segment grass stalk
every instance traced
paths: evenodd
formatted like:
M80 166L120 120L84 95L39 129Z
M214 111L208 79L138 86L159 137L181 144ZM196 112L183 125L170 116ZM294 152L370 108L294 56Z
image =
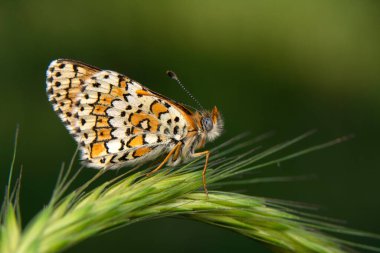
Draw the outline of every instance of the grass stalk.
M23 229L14 208L15 203L10 197L3 202L4 212L1 219L0 234L0 253L50 253L62 251L89 237L141 221L166 217L179 216L196 220L229 229L287 252L322 252L341 253L350 251L348 246L380 252L379 248L347 242L337 238L333 234L345 234L380 239L378 235L353 230L332 224L319 217L304 213L285 202L220 191L210 191L208 197L202 190L201 168L204 160L197 160L171 171L163 170L149 177L144 176L148 169L132 173L126 173L114 179L91 187L106 171L101 171L83 185L65 194L69 189L74 177L69 175L73 165L72 161L67 170L61 173L51 200L47 206L37 214L33 220ZM252 142L241 143L228 149L225 144L214 149L207 177L210 189L214 185L221 184L231 177L293 158L344 141L339 139L276 159L259 163L262 160L308 136L308 134L265 150L259 153L243 152ZM241 138L230 141L234 145Z

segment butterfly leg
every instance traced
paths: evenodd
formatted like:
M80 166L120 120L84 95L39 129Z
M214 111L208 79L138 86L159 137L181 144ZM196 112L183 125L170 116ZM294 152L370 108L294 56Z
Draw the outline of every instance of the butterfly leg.
M177 150L180 149L180 148L182 144L181 142L178 142L175 146L168 154L158 167L156 168L152 171L147 174L147 176L149 176L153 174L163 167L174 153L176 153Z
M204 190L207 196L208 194L208 193L206 181L206 172L208 164L209 157L210 155L210 151L206 150L208 151L205 151L193 154L193 157L197 157L202 156L204 155L206 160L205 163L204 168L202 174L202 178L203 182Z

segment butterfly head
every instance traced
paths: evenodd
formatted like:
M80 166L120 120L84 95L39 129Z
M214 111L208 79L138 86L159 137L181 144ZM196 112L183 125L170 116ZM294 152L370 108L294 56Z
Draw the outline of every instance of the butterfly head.
M203 132L208 140L211 141L218 137L221 133L223 129L223 121L221 116L216 106L215 106L211 112L208 111L203 113L202 114L200 122L202 127Z

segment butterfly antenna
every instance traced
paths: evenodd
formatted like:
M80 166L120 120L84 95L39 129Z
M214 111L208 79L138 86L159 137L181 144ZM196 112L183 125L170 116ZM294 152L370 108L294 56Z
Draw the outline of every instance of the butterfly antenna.
M187 94L192 100L196 102L199 107L203 110L204 109L202 105L200 103L186 88L181 82L175 72L174 72L170 70L169 69L166 73L169 77L177 82L180 86Z

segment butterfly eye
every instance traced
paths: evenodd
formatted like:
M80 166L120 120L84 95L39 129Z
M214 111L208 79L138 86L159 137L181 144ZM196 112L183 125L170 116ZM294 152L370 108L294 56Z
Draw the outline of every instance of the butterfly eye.
M206 117L205 116L202 120L202 123L204 130L209 131L211 131L213 127L213 123L211 119L212 118Z

